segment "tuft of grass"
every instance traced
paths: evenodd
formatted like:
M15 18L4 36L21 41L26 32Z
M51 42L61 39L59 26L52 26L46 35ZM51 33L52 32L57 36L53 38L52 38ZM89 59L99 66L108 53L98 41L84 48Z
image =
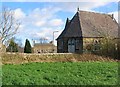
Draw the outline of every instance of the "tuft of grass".
M2 66L3 68L2 74L4 75L2 77L3 85L115 85L117 84L118 74L118 63L116 62L53 62L51 63L45 62L41 63L30 63L14 65L10 64L4 65Z

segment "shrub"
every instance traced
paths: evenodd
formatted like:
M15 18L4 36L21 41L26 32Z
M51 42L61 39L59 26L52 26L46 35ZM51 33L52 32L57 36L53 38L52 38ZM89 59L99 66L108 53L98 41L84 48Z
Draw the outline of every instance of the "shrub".
M117 41L115 39L109 38L105 38L101 40L100 49L99 51L92 52L95 54L99 55L108 56L113 58L117 58L118 53L117 52Z

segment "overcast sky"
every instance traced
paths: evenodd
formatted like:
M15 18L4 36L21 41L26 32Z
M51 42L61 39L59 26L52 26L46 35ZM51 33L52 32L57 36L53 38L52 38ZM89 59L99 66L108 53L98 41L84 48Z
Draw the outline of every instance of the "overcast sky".
M54 0L45 0L44 2L42 1L37 0L37 2L34 1L36 0L2 0L2 4L0 4L1 5L4 7L6 7L10 8L15 11L15 18L19 20L21 20L22 23L20 27L17 35L16 35L18 39L21 39L24 46L25 39L29 39L30 41L33 39L44 37L48 39L50 41L52 41L53 35L53 31L60 31L55 33L55 39L57 38L64 28L66 19L67 17L70 19L72 18L77 11L78 6L80 10L82 10L96 12L110 14L114 13L113 14L117 21L118 19L118 0L105 0L107 1L102 0L98 2L97 0L84 0L84 2L81 0L81 2L77 2L80 0L74 0L74 2L71 0L67 0L66 2L62 0L58 0L60 1L58 3L57 0L55 0L57 2L53 2ZM31 43L32 45L32 42ZM56 42L55 43L56 45Z

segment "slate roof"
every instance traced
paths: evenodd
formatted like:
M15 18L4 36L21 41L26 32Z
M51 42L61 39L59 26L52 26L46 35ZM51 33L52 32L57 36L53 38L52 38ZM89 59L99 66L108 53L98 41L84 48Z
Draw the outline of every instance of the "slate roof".
M59 39L65 37L104 37L109 35L110 36L116 38L118 37L118 24L114 18L113 19L112 15L106 14L97 13L93 12L83 11L78 11L71 20L68 21L68 18L66 22L65 28L58 38L56 39Z

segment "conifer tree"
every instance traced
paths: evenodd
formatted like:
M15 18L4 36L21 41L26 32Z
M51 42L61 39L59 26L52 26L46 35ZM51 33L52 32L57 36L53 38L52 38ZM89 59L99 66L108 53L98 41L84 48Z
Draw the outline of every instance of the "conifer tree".
M16 43L15 42L13 37L10 41L10 43L6 50L8 52L18 52L18 44Z
M26 39L24 50L24 53L32 53L32 50L31 45L28 39Z

